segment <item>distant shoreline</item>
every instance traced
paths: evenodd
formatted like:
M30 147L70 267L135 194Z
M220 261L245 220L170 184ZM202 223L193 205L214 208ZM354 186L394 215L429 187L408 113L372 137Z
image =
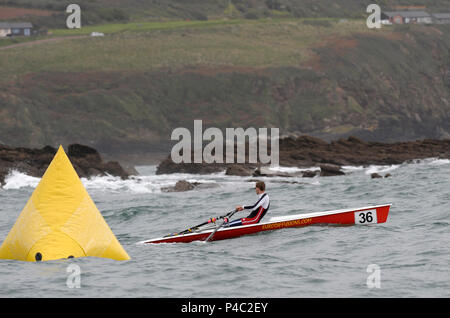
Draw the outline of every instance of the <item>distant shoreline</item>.
M450 159L450 140L440 140L428 139L404 142L383 143L379 142L366 142L355 137L342 138L336 141L327 142L321 139L305 135L297 137L285 137L279 139L280 166L303 168L320 167L320 171L316 172L311 171L303 172L297 176L311 177L317 174L328 176L342 174L340 170L342 166L386 165L399 164L410 161L429 158ZM95 149L81 145L70 145L68 155L80 177L86 177L109 174L125 178L138 174L134 167L140 165L157 165L157 174L185 173L194 174L208 174L226 171L226 175L247 176L293 176L292 174L280 172L272 173L261 164L228 164L224 163L200 164L188 163L174 164L167 154L159 153L126 154L116 155L106 154L102 156ZM11 170L16 170L35 177L41 178L57 149L47 146L41 149L15 148L0 144L0 185L5 184L5 179Z
M327 142L318 138L306 136L281 138L279 142L280 166L304 168L328 165L330 169L337 171L342 166L379 165L386 165L399 164L412 160L436 157L442 159L450 159L450 140L438 140L428 139L404 142L383 143L379 142L366 142L355 137L342 138L336 141ZM227 170L227 174L246 176L254 175L255 171L266 165L258 164L237 164L215 163L211 164L201 163L188 163L174 164L169 156L158 165L156 174L179 173L191 173L195 174L214 173Z

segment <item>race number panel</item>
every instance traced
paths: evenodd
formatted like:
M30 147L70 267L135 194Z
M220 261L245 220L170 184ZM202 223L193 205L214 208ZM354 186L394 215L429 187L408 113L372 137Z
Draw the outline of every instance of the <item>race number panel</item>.
M355 220L355 224L376 224L377 222L377 213L376 209L372 209L374 210L359 211L354 213Z

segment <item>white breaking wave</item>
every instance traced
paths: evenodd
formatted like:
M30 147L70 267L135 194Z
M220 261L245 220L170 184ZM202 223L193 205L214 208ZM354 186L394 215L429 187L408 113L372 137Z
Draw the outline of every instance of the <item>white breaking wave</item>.
M450 164L450 159L429 158L428 158L427 159L423 159L417 160L413 163L420 164L424 164L437 165L441 165Z
M180 180L185 180L189 182L198 182L204 184L221 184L224 180L229 186L236 187L241 187L245 188L248 183L248 180L253 177L226 176L224 171L216 173L204 175L184 174L184 173L156 175L154 166L145 166L138 170L144 175L133 176L128 179L124 180L119 177L109 175L86 178L80 178L87 190L94 190L111 192L150 193L161 193L161 188L173 186ZM41 179L24 174L13 169L5 179L4 190L12 190L30 187L35 188ZM385 165L355 166L342 166L343 171L347 173L363 173L367 175L374 173L387 173L407 164ZM438 166L450 164L450 159L446 159L429 158L414 161L408 164L417 165L425 165ZM319 167L303 168L278 166L268 168L274 171L289 173L293 173L308 170L319 170ZM313 184L320 184L318 179L314 177ZM275 179L284 179L284 177L276 177Z
M143 194L148 193L160 193L162 188L173 186L180 180L185 180L192 183L197 182L204 184L207 183L213 183L216 181L209 179L205 179L199 176L192 177L194 175L180 174L172 174L170 175L160 175L138 176L134 176L124 180L119 177L111 176L97 176L89 178L82 178L81 180L88 191L89 190L116 191L124 192L141 193Z
M268 169L277 172L289 173L293 173L310 170L314 171L317 170L321 170L319 169L321 168L317 167L304 168L292 167L276 166L272 166Z
M185 180L189 182L198 182L203 184L216 182L207 176L196 176L184 174L172 174L170 175L160 175L138 176L134 176L124 180L119 177L109 175L103 176L96 176L88 178L80 178L83 184L87 190L95 190L111 192L115 192L146 193L159 193L163 187L174 186L178 180ZM12 170L5 179L5 184L3 189L8 190L15 190L28 187L35 188L41 180L41 178L32 177L20 172Z
M40 180L40 178L32 177L20 172L15 170L11 170L5 179L5 184L3 188L6 189L18 189L28 187L32 187L32 188L36 187Z
M363 166L342 166L342 170L345 172L350 172L361 171L367 168Z
M402 165L370 165L365 172L366 174L379 173L383 173L390 172L400 167Z
M160 186L149 180L145 177L133 177L124 180L119 177L109 175L105 176L96 176L88 178L80 178L83 184L87 190L97 190L111 192L119 192L146 193L153 193L160 192Z
M406 165L424 165L439 166L443 165L450 164L450 159L427 158L425 159L417 159L412 161L408 163L389 165L371 165L367 167L361 166L346 166L342 167L344 171L353 172L365 170L365 174L369 175L373 173L385 173L390 172L399 168Z

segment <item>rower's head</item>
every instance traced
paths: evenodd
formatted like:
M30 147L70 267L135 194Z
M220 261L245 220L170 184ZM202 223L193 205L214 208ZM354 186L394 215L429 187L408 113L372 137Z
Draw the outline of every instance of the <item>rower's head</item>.
M256 182L255 190L258 195L262 193L264 193L265 189L265 183L261 181L257 181L259 182Z

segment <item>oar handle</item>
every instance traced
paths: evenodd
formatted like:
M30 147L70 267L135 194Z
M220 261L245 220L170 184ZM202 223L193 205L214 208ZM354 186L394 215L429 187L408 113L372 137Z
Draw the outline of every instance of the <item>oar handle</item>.
M237 212L239 211L236 209L235 209L229 212L225 215L220 217L222 219L227 217L231 217L233 215Z
M211 220L215 219L222 219L230 217L235 213L239 211L236 208L235 210L228 212L226 215L220 216L216 218L211 218L207 221L195 226L189 228L183 231L176 233L166 235L166 236L170 236L184 234L192 232L195 229L202 226L212 222L216 222Z
M217 226L215 230L206 238L205 242L206 242L210 241L217 231L224 226L227 221L224 221L221 225ZM235 213L239 211L236 209L233 211L231 211L226 215L220 218L226 218L230 217L235 214Z

